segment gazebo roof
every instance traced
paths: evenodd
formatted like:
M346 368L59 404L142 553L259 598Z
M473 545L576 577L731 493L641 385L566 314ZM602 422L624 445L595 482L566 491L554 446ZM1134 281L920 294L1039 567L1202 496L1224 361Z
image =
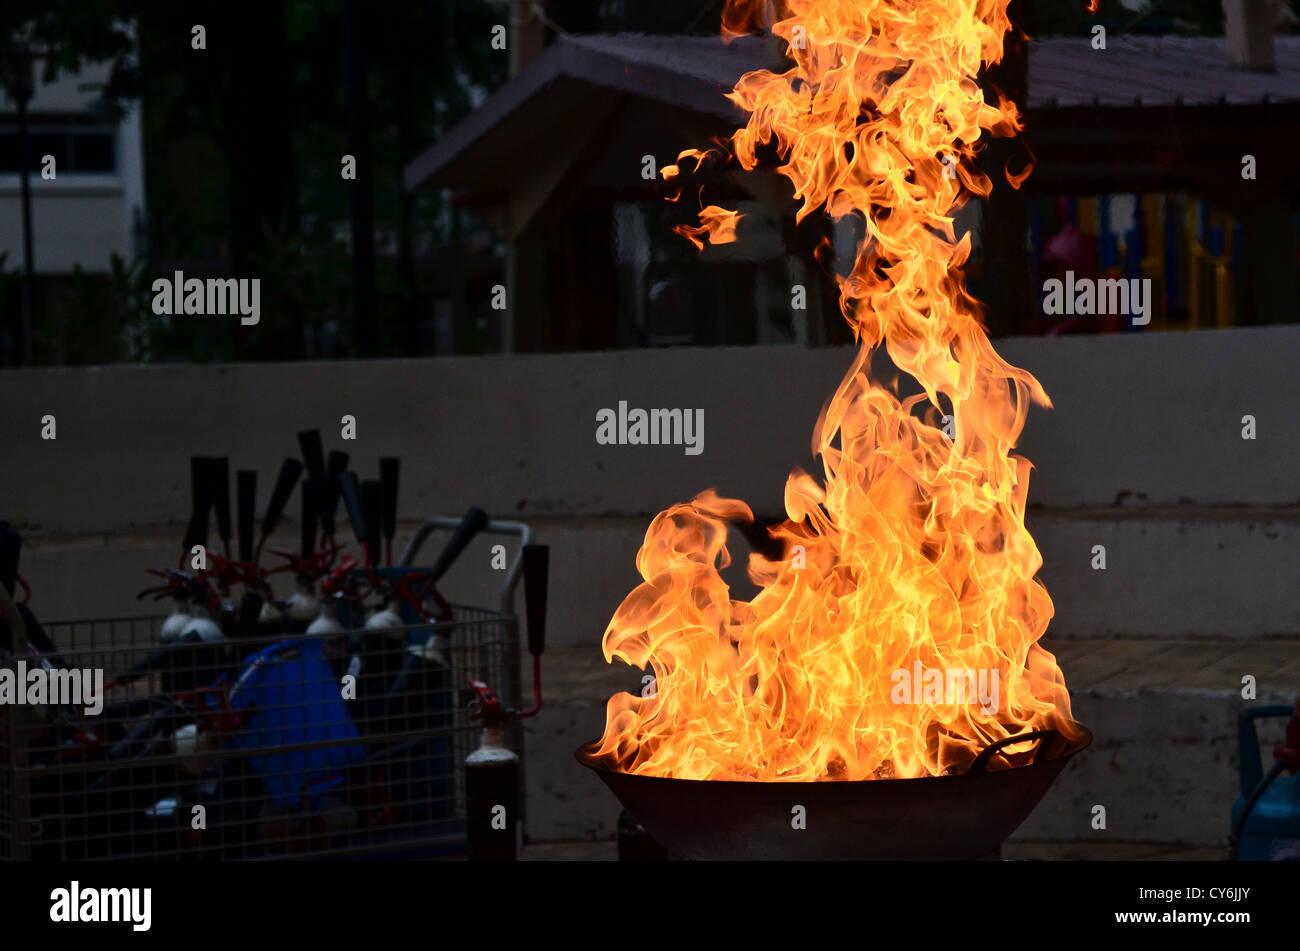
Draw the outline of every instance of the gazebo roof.
M498 188L514 163L559 143L581 141L595 114L606 114L611 103L625 95L726 120L740 119L737 108L724 97L743 73L766 65L770 47L760 38L743 38L726 44L720 38L632 34L564 35L439 141L408 164L403 173L406 188L459 186L471 189ZM1250 72L1230 67L1224 37L1111 36L1106 50L1093 50L1088 36L1035 39L1029 45L1028 108L1031 129L1034 114L1064 109L1132 109L1300 103L1300 36L1276 37L1276 73Z

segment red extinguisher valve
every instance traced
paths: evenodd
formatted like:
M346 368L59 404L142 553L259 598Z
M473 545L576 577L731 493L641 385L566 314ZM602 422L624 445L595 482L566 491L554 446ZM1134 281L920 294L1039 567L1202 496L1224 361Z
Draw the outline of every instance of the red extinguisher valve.
M313 581L329 574L334 561L340 549L337 545L332 544L306 557L301 556L295 552L279 549L267 549L270 553L285 559L286 564L269 572L274 573L286 570L292 570L296 576L304 580Z
M475 698L470 708L471 719L480 720L485 727L500 727L504 721L506 712L503 708L499 699L490 687L484 682L477 680L471 680L470 684L475 694Z
M349 555L345 554L338 567L324 577L321 583L322 593L329 596L346 593L348 589L349 575L357 566L357 562Z

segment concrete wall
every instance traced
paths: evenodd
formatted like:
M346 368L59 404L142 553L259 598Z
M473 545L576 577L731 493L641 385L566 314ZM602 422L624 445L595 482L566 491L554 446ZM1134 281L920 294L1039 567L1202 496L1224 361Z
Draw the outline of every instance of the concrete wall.
M85 532L164 526L186 509L187 456L197 448L272 468L272 460L296 451L293 431L315 425L336 436L343 413L358 417L358 440L348 447L363 463L400 452L416 474L406 509L418 511L438 493L458 499L468 491L494 512L536 517L649 514L708 485L749 500L756 511L778 513L785 475L792 465L812 465L808 446L814 417L852 358L847 349L768 346L319 364L115 367L7 371L0 379L3 447L24 460L0 474L8 499L49 532ZM1004 340L998 348L1010 361L1037 374L1056 404L1052 411L1032 410L1022 450L1036 465L1030 503L1053 508L1108 507L1123 497L1150 506L1200 505L1295 506L1300 500L1295 464L1300 458L1300 417L1290 407L1300 326L1178 333ZM702 407L707 437L702 455L687 456L680 447L597 447L594 414L623 400L641 407ZM86 468L112 480L117 489L111 507L96 493L77 491ZM58 442L41 442L39 419L49 412L60 418ZM1243 414L1256 416L1260 438L1250 442L1239 437Z
M544 837L608 834L617 812L612 800L571 759L572 748L601 732L605 696L638 685L640 672L604 665L598 641L609 616L637 581L633 558L652 514L709 486L747 500L759 514L779 514L785 477L792 466L812 467L808 444L817 412L853 356L849 350L757 347L321 364L131 367L5 371L0 383L0 515L28 528L24 570L45 617L132 612L145 567L174 561L188 507L188 456L228 453L233 468L258 467L263 501L280 459L297 453L295 431L320 426L328 448L346 449L362 475L374 474L383 454L403 457L403 534L429 514L455 514L476 503L498 517L531 521L553 550L547 711L529 726L529 791L535 834ZM1185 333L998 341L999 352L1040 377L1056 409L1031 411L1023 452L1035 463L1029 524L1044 554L1043 578L1058 608L1048 639L1081 644L1080 657L1106 654L1108 639L1237 642L1248 655L1253 645L1300 634L1300 419L1292 405L1300 326ZM695 457L674 446L596 446L595 413L622 400L639 407L704 408L705 450ZM479 542L450 574L445 589L464 600L492 603L500 577L489 570L488 542ZM1199 813L1162 833L1164 841L1212 841L1221 834L1203 816L1222 812L1231 790L1227 771ZM1225 661L1205 756L1225 748L1236 667ZM1117 689L1109 709L1106 688L1075 680L1063 660L1067 681L1113 722L1140 693L1130 681ZM1042 835L1070 838L1079 824L1061 808L1034 818ZM1095 781L1118 797L1146 787L1134 768ZM1180 788L1191 788L1199 754L1184 745L1170 768L1186 770ZM357 417L357 441L339 440L342 415ZM1107 546L1107 571L1091 569L1092 546ZM41 417L57 418L58 439L40 439ZM1242 416L1254 415L1259 438L1241 439ZM1300 684L1284 678L1266 688L1293 694Z

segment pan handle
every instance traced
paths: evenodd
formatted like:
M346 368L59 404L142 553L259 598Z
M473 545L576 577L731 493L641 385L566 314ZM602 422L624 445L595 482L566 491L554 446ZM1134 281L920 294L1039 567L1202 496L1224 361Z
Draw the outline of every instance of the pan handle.
M1060 739L1060 733L1054 729L1048 729L1027 732L1006 737L991 744L980 752L965 775L979 775L987 772L987 764L995 754L1007 746L1014 745L1031 740L1046 741L1050 739ZM1038 757L1049 744L1045 742L1039 742L1034 751L1034 756L1032 762L1037 762Z

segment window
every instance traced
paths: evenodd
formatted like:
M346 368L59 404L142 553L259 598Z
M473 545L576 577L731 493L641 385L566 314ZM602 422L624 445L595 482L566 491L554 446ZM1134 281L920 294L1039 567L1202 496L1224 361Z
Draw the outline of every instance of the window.
M29 122L29 171L39 173L44 155L53 155L57 172L104 174L116 172L115 151L115 130L111 128L47 122L36 119ZM21 146L17 124L10 120L0 124L0 173L18 173L21 169Z

